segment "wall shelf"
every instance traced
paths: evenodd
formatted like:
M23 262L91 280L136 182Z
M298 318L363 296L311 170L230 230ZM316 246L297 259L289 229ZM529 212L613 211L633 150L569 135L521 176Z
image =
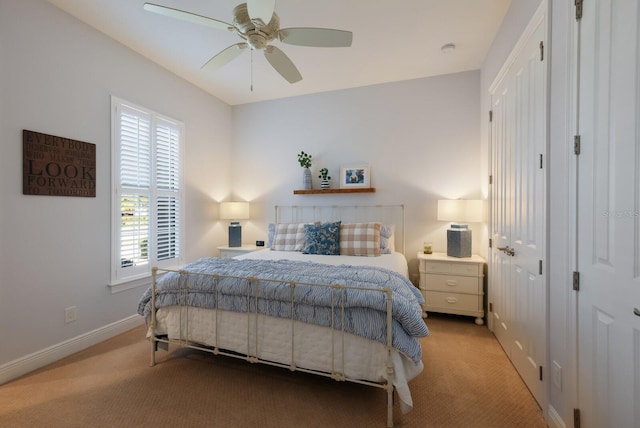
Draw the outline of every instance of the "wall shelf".
M330 189L306 189L294 190L293 194L297 195L312 194L329 194L352 193L374 193L376 188L354 188L338 189L334 189L328 188Z

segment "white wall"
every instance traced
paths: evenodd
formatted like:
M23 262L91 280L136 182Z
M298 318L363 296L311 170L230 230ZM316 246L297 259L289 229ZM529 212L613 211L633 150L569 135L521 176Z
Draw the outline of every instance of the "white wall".
M461 73L236 106L233 110L234 159L233 188L237 198L251 201L252 219L243 226L243 237L246 243L265 238L266 223L273 220L273 205L368 204L406 204L406 253L412 273L417 272L416 254L425 240L433 241L435 251L446 251L446 223L436 221L437 200L443 198L478 198L480 194L479 95L479 71ZM292 190L302 188L302 170L297 161L297 154L302 150L313 155L314 188L319 188L318 169L326 167L336 176L341 164L363 162L370 165L374 194L294 195ZM474 242L474 251L479 251L480 242Z
M576 380L574 375L575 329L572 319L575 315L572 307L575 298L571 289L570 275L572 270L572 227L569 221L571 210L568 204L570 193L570 177L573 159L571 154L572 144L572 124L575 111L573 105L572 72L573 16L573 2L549 0L550 11L548 24L551 30L546 50L550 56L549 129L550 141L547 153L548 161L548 202L549 206L547 274L549 303L548 324L548 358L545 372L550 380L552 364L556 363L562 368L561 385L560 389L549 380L548 407L544 411L550 426L569 426L572 421L572 413L574 405ZM481 69L481 133L482 151L484 158L488 158L488 128L487 113L490 109L489 87L540 4L540 0L513 0L511 5ZM488 166L488 162L482 161L483 166ZM482 174L488 176L488 168Z
M138 299L145 287L113 294L107 285L110 279L110 95L114 95L183 121L186 128L185 184L187 217L186 260L214 254L216 245L223 245L226 239L223 229L217 221L217 206L212 202L228 196L231 136L231 108L42 0L0 0L0 160L1 188L0 219L0 344L0 366L17 358L65 341L135 314ZM94 143L97 147L97 196L93 198L34 196L22 195L22 129ZM64 308L76 305L78 320L64 325Z

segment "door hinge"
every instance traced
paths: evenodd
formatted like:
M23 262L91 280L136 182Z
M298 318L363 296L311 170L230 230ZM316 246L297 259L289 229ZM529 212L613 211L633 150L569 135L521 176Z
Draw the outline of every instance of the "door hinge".
M573 410L573 424L574 428L580 428L581 425L580 410L581 409L575 408Z
M544 45L543 41L540 41L539 48L540 46L540 61L543 61L544 59Z
M493 112L491 109L489 112L489 122L492 122L493 116Z
M493 312L493 308L492 303L491 301L489 304L489 312Z
M580 21L582 17L583 11L583 0L575 0L576 14L575 12L576 20L576 21Z
M580 275L578 271L574 271L573 274L573 290L575 291L579 291L580 289Z
M542 381L543 381L543 366L539 366L539 380Z
M539 260L539 274L542 275L543 273L543 261L541 260Z
M581 151L581 139L580 135L575 135L574 138L574 154L576 155L580 155Z
M490 175L489 178L489 183L490 185L493 184L493 175Z
M539 157L539 168L542 169L543 169L543 154L540 154Z
M492 248L492 238L490 238L489 241L489 248Z

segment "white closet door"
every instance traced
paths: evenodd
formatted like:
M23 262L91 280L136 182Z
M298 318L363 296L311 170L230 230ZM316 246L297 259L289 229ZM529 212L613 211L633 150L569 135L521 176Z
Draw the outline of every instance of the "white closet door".
M581 152L578 158L578 270L580 274L580 289L578 293L579 361L578 383L581 426L588 428L613 427L640 428L640 316L633 311L640 310L640 78L638 71L640 43L638 24L640 17L639 0L599 0L584 2L584 11L580 26L580 73L579 132L581 136Z
M541 372L545 363L546 337L546 283L543 276L545 247L545 170L544 165L547 129L546 122L546 77L547 73L546 62L541 60L540 42L545 40L545 22L540 22L513 68L515 84L515 138L513 142L513 190L512 195L511 246L514 252L511 263L514 304L513 342L511 349L511 359L534 396L542 405L544 392Z
M491 167L492 182L490 230L493 250L490 251L489 276L489 287L490 315L493 319L492 326L494 333L507 354L511 359L511 346L513 342L513 336L512 329L514 317L513 292L512 282L511 257L504 251L497 248L507 249L511 244L512 197L513 153L512 143L515 137L513 87L513 79L504 79L492 95L491 158Z
M544 273L546 216L546 198L545 161L547 134L547 64L543 57L546 34L545 10L543 5L518 44L506 72L492 94L493 120L491 128L492 166L493 179L491 228L492 240L489 300L492 304L493 330L517 370L540 405L544 406L546 400L544 370L546 351L546 322L547 318L546 285Z

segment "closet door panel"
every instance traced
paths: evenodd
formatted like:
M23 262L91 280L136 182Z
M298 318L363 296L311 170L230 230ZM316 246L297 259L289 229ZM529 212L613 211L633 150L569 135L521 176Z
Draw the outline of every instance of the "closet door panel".
M506 64L501 79L492 93L493 121L491 127L491 154L493 180L491 200L492 213L490 222L493 244L490 256L489 297L493 305L493 331L517 370L540 405L546 407L546 384L540 374L543 370L546 356L547 296L544 272L546 216L546 166L545 162L547 139L547 63L544 59L542 46L546 43L546 5L544 1Z
M492 131L491 142L492 152L491 161L492 187L491 210L492 214L490 220L492 244L493 248L505 248L510 245L511 231L512 206L510 202L512 198L512 170L513 164L511 143L515 137L513 97L513 86L509 80L496 90L492 99ZM502 251L493 250L490 255L490 296L492 303L493 331L504 350L510 357L513 336L511 328L515 310L512 304L513 296L510 257Z
M579 130L581 137L581 153L578 159L578 268L581 280L578 296L578 356L579 402L583 427L619 426L640 427L640 318L636 313L640 311L640 139L640 114L639 31L640 9L639 0L601 0L597 2L586 2L580 28Z

